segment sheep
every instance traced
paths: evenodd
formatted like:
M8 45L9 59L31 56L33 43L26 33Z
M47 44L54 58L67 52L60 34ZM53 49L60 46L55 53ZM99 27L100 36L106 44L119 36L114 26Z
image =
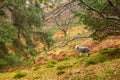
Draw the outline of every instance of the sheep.
M81 53L86 53L88 57L90 55L89 52L89 48L88 47L84 47L77 45L76 44L75 49L77 49L80 53L81 56L83 54Z

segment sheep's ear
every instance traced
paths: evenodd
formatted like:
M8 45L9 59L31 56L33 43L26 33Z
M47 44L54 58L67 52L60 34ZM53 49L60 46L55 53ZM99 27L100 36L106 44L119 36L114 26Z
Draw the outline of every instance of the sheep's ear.
M77 49L78 45L77 46L76 44L75 49Z

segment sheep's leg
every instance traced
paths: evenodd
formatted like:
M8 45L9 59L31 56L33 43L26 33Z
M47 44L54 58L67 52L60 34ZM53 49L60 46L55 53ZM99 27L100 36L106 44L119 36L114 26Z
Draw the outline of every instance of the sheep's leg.
M80 51L80 56L82 56L82 53Z
M88 58L90 55L88 51L87 54Z

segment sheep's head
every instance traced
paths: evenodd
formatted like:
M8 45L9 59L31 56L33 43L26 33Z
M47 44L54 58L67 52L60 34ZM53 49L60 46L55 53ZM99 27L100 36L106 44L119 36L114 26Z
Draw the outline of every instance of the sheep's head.
M78 45L76 45L75 48L76 49L80 46Z

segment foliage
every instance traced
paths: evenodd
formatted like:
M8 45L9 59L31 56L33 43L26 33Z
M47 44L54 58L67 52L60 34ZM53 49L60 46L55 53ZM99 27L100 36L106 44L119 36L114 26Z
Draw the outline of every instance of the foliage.
M21 78L27 75L29 73L23 70L17 70L14 75L14 78Z
M0 17L1 18L0 21L0 36L1 34L0 38L0 42L5 42L3 43L14 41L12 40L16 39L17 28L15 26L14 27L10 21L4 18Z
M20 56L12 55L6 55L5 54L4 59L7 63L7 65L14 66L15 65L19 65L19 67L22 63L20 62L22 62L20 58L18 57ZM11 65L12 62L13 65Z
M7 63L2 59L0 59L0 67L3 66L5 66Z
M23 63L20 62L22 62L20 58L21 57L19 57L16 55L6 54L1 52L0 55L1 59L0 60L0 64L1 70L0 70L1 72L3 68L4 70L8 67L19 66ZM12 66L11 64L12 62ZM5 66L7 67L4 67Z
M12 43L11 47L12 46L15 53L18 54L19 51L19 55L26 57L29 55L35 56L37 52L36 52L34 48L35 46L32 41L31 36L33 31L40 30L42 31L41 27L44 23L43 16L42 17L43 13L43 12L39 5L41 4L38 2L37 2L38 0L18 0L17 1L11 0L4 0L0 1L0 19L1 17L0 22L0 46L1 44L1 43L5 44L1 46L0 47L2 47L1 50L5 54L9 53L8 52L4 50L6 49L7 51L8 45L7 47L6 43L10 42ZM9 64L13 62L13 63L17 63L16 59L17 60L19 60L14 58L16 57L11 56L7 57L9 61L7 63ZM20 39L24 37L26 44L22 45ZM39 0L43 3L46 1L44 0ZM0 57L5 57L3 56L5 55L1 56ZM11 60L14 59L16 60ZM21 53L23 54L20 54Z
M53 33L52 35L51 31L40 31L36 32L32 32L34 33L33 36L35 41L37 42L38 41L43 43L44 45L44 50L48 51L52 45L53 45L54 41L52 37Z

